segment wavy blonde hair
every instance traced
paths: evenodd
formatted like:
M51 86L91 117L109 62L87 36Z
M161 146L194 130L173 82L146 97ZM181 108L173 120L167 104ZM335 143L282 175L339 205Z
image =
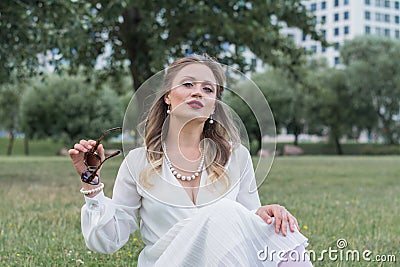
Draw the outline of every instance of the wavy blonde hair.
M149 181L149 177L156 172L160 172L162 168L162 164L164 157L162 141L165 136L162 136L163 132L162 128L164 123L167 119L167 111L168 107L164 100L165 95L171 90L173 79L181 69L190 64L203 64L210 68L213 73L217 83L216 99L221 101L225 82L225 73L221 65L215 60L207 55L200 56L198 55L194 55L181 58L172 63L166 70L161 90L158 96L153 103L147 117L144 121L144 144L146 148L146 156L149 163L142 171L140 175L140 182L142 186L149 188L153 186ZM215 148L216 152L214 158L206 158L205 162L211 163L206 170L208 175L206 183L212 183L218 180L221 181L225 189L229 188L231 184L231 180L225 171L224 167L231 155L233 147L239 142L239 138L238 131L235 127L232 119L222 106L220 101L215 101L214 123L209 123L209 118L205 121L201 139L210 138L216 146Z

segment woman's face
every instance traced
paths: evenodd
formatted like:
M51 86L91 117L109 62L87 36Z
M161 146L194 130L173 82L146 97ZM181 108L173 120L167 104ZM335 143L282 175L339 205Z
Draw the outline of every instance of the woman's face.
M200 63L194 63L186 66L181 69L174 78L172 82L172 88L166 95L164 100L166 104L170 105L171 115L184 120L187 122L194 119L204 121L214 112L217 86L217 82L211 69L205 65Z

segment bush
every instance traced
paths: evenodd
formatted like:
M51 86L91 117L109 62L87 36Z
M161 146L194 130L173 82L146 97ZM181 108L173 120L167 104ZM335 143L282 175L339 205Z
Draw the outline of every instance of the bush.
M21 109L23 130L31 138L45 138L50 137L61 141L66 144L70 145L82 138L96 138L106 129L117 126L121 126L123 115L123 107L118 97L112 90L105 88L96 88L93 84L85 82L82 77L74 77L70 76L66 77L53 76L41 81L35 81L23 96Z
M396 145L374 144L349 144L342 144L342 147L344 155L400 155L400 146ZM337 153L336 148L334 144L326 143L300 143L299 145L303 150L305 155L336 155ZM282 152L285 144L293 145L293 143L277 143L277 151Z

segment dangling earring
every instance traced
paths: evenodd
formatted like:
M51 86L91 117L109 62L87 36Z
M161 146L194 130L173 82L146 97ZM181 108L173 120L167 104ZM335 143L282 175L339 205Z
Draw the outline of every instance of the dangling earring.
M170 109L170 105L168 105L167 110L166 114L167 112L168 116L171 112Z
M214 123L214 121L212 117L213 114L211 114L209 120L210 118L209 123L212 124Z

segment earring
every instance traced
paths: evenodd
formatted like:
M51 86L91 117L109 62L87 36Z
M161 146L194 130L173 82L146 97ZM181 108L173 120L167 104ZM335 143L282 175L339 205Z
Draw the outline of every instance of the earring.
M213 114L211 114L209 120L210 118L209 123L212 124L214 123L214 121L212 117Z
M170 109L170 105L168 105L167 110L166 114L167 112L168 116L171 112Z

